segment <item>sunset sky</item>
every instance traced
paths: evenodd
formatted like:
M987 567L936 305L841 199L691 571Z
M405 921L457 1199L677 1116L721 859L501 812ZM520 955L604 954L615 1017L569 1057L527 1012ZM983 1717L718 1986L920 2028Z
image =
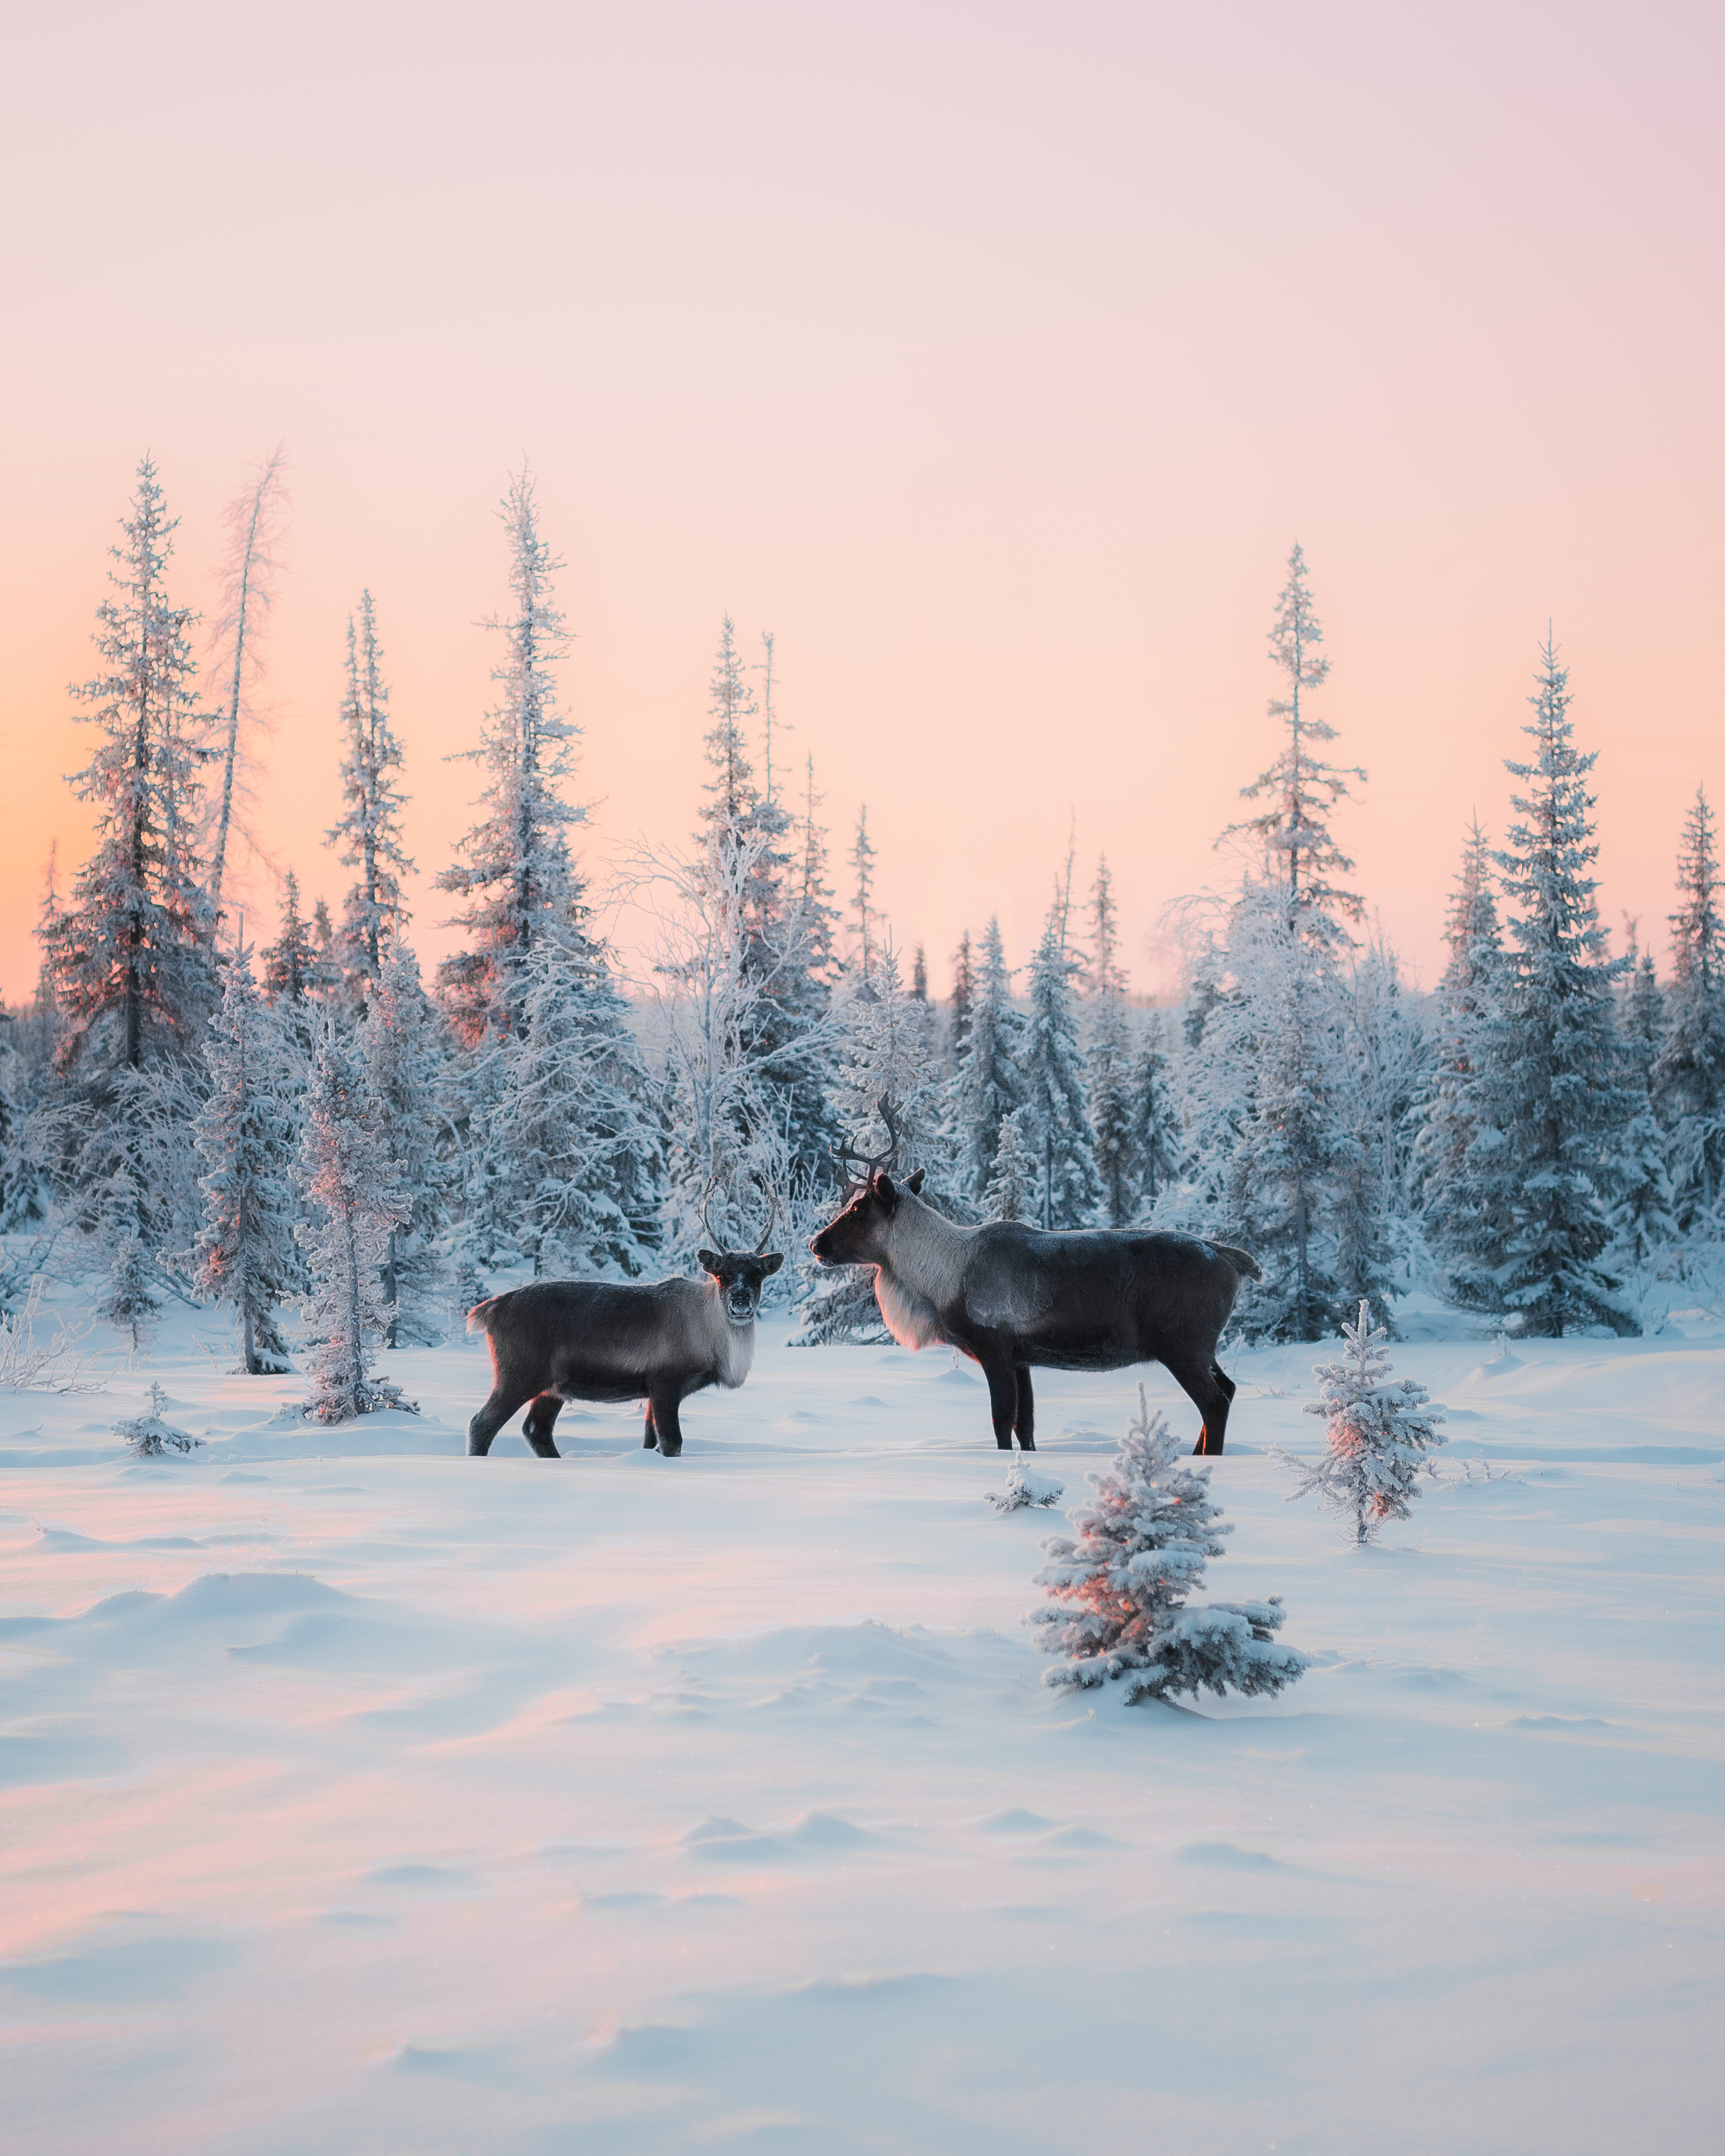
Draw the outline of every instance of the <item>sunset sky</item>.
M277 724L259 829L271 855L336 906L348 880L321 844L337 808L336 717L347 613L370 585L404 742L421 954L448 947L429 879L470 820L470 766L492 655L476 622L506 598L497 498L528 459L577 642L566 671L593 877L642 834L674 839L694 825L711 654L728 611L751 657L773 629L788 756L813 754L838 857L866 800L885 912L944 988L957 933L999 911L1014 961L1028 954L1076 817L1081 879L1108 853L1137 988L1168 985L1164 905L1238 873L1212 843L1275 748L1266 633L1291 544L1304 545L1333 671L1320 706L1370 780L1336 826L1389 937L1427 983L1468 816L1500 834L1539 642L1553 622L1599 784L1603 910L1639 916L1662 957L1679 823L1699 781L1723 802L1721 91L1725 16L1716 5L649 5L37 8L8 31L0 107L5 187L0 714L7 775L0 879L0 994L29 993L42 861L57 838L64 874L83 858L89 824L63 779L89 754L64 686L93 670L89 633L139 454L151 450L180 522L173 591L206 605L222 503L278 440L292 459L290 562L267 649ZM274 933L275 891L259 875L247 900Z

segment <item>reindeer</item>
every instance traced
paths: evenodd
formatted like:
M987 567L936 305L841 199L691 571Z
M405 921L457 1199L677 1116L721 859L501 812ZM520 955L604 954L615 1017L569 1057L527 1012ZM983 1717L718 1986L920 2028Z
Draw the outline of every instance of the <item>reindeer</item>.
M1235 1385L1215 1362L1216 1343L1231 1312L1240 1279L1263 1277L1249 1254L1224 1244L1173 1234L1115 1230L1046 1231L1004 1220L967 1229L952 1224L922 1200L922 1168L896 1183L889 1172L899 1141L888 1100L878 1106L890 1139L885 1153L869 1155L847 1146L834 1155L852 1172L843 1209L809 1244L817 1263L874 1266L877 1303L893 1339L916 1352L933 1342L951 1345L979 1364L988 1383L997 1446L1010 1450L1014 1431L1021 1450L1034 1450L1032 1367L1101 1371L1160 1361L1203 1415L1196 1454L1221 1455Z
M706 1281L677 1278L646 1285L567 1281L536 1281L480 1302L468 1315L468 1328L488 1336L494 1374L493 1393L470 1424L468 1455L484 1457L498 1431L524 1404L531 1401L521 1433L531 1451L542 1459L559 1457L552 1432L562 1406L567 1400L619 1403L646 1399L644 1446L673 1458L682 1451L680 1404L691 1394L715 1383L732 1390L743 1385L752 1363L756 1317L765 1280L781 1268L784 1254L765 1252L778 1211L775 1202L759 1242L752 1252L698 1250Z

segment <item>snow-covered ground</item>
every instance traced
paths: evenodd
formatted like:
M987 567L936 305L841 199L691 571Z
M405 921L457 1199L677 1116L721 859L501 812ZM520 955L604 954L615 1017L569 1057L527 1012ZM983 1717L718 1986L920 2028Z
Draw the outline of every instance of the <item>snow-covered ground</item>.
M1394 1351L1449 1410L1440 1481L1378 1549L1354 1552L1263 1449L1317 1445L1309 1348L1233 1355L1241 1393L1214 1486L1236 1530L1208 1592L1287 1598L1286 1637L1318 1665L1280 1702L1172 1708L1047 1690L1024 1614L1051 1512L987 1507L1004 1478L979 1383L942 1353L788 1348L774 1312L747 1390L689 1404L682 1459L643 1453L633 1410L564 1410L562 1463L532 1461L512 1430L487 1462L461 1456L485 1363L473 1343L388 1358L426 1412L327 1431L271 1420L296 1381L239 1379L214 1316L182 1317L99 1397L0 1394L0 2107L8 2151L502 2156L673 2150L1335 2152L1702 2152L1719 2146L1725 1968L1725 1332L1696 1312L1651 1340L1521 1346L1428 1337ZM1040 1377L1041 1468L1076 1499L1127 1423L1135 1379ZM187 1460L131 1460L110 1431L156 1378L205 1448ZM1150 1396L1192 1432L1192 1409L1153 1371Z

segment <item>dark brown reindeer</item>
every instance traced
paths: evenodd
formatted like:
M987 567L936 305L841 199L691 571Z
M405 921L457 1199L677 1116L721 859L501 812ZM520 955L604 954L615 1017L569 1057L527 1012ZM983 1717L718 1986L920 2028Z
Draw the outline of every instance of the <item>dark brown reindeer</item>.
M756 1317L765 1280L783 1265L783 1253L765 1253L778 1209L775 1202L753 1252L700 1250L696 1256L708 1279L675 1278L647 1285L565 1281L536 1281L483 1301L468 1314L469 1328L488 1335L494 1374L493 1393L470 1424L468 1454L484 1457L497 1432L523 1404L531 1402L521 1433L532 1452L542 1458L559 1457L552 1431L565 1401L615 1403L646 1399L644 1446L674 1458L683 1448L679 1413L681 1401L708 1386L742 1387L752 1365Z
M874 1266L877 1302L892 1337L914 1352L932 1342L949 1344L979 1363L988 1383L997 1445L1034 1450L1032 1367L1100 1371L1159 1361L1197 1406L1204 1419L1195 1453L1220 1455L1235 1385L1215 1362L1216 1343L1232 1310L1240 1278L1262 1278L1257 1262L1238 1248L1176 1234L1114 1230L1045 1231L1012 1221L959 1228L922 1201L922 1169L896 1183L889 1172L898 1140L889 1101L878 1105L891 1142L883 1154L844 1151L855 1176L843 1210L809 1245L817 1262Z

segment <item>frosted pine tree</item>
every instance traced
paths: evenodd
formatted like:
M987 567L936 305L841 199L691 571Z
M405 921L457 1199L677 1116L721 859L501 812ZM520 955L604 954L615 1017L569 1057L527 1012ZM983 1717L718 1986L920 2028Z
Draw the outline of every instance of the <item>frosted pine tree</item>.
M1040 1217L1041 1198L1041 1165L1036 1144L1034 1121L1029 1110L1022 1106L1011 1111L1004 1121L993 1170L981 1199L981 1210L984 1219L1034 1224Z
M1654 1099L1671 1137L1677 1221L1685 1233L1694 1234L1717 1227L1722 1196L1725 1196L1725 921L1722 921L1719 876L1712 828L1715 814L1700 787L1685 824L1678 866L1679 910L1669 917L1672 935L1672 965L1664 1037L1650 1075Z
M1129 1097L1135 1163L1139 1178L1134 1219L1149 1220L1163 1193L1178 1184L1185 1152L1180 1111L1162 1013L1150 1013L1132 1064Z
M253 980L248 951L237 951L228 963L223 1001L211 1022L205 1051L209 1075L208 1091L193 1128L193 1143L203 1166L204 1219L192 1257L194 1282L203 1294L232 1306L240 1331L240 1374L277 1374L290 1368L277 1312L302 1286L303 1269L295 1239L294 1123L285 1101L289 1091L286 1046Z
M391 725L372 594L362 593L357 624L351 614L347 624L347 682L340 718L347 753L340 770L345 807L341 819L325 834L328 844L340 846L342 864L357 870L336 937L336 957L347 1008L362 1012L382 971L385 945L401 934L408 918L401 882L414 866L402 844L402 814L405 801L398 780L405 758Z
M435 1344L441 1337L444 1271L443 1240L449 1220L448 1169L437 1146L437 1101L450 1045L445 1021L422 985L417 958L405 944L393 939L383 947L380 970L372 978L367 1013L359 1031L358 1053L365 1090L374 1108L376 1133L388 1162L388 1182L399 1194L403 1210L388 1232L381 1270L386 1348Z
M633 1278L649 1268L658 1254L665 1186L664 1150L646 1068L603 951L579 938L558 942L545 936L531 957L524 1028L505 1047L505 1082L491 1137L519 1199L519 1242L540 1273Z
M948 1007L947 1049L949 1068L955 1073L967 1058L969 1048L972 1016L976 987L971 935L968 927L963 932L952 959L952 988Z
M1507 767L1528 789L1512 798L1520 820L1497 858L1508 896L1518 908L1491 1081L1502 1105L1500 1125L1516 1170L1503 1261L1496 1276L1504 1309L1519 1313L1526 1332L1552 1336L1600 1323L1624 1334L1639 1330L1601 1260L1611 1236L1607 1210L1613 1138L1630 1120L1630 1099L1622 1083L1611 988L1623 965L1609 958L1589 870L1597 855L1586 778L1596 758L1575 748L1567 675L1548 638L1529 727L1537 750L1532 762Z
M297 1230L308 1256L311 1285L308 1315L314 1346L311 1361L311 1390L303 1407L305 1416L329 1424L384 1409L416 1409L398 1388L374 1373L392 1313L383 1301L381 1280L389 1234L409 1212L407 1199L393 1183L393 1165L379 1132L380 1108L366 1087L357 1058L329 1012L320 1018L302 1150L310 1218Z
M1353 1519L1357 1546L1369 1541L1386 1520L1408 1518L1421 1473L1433 1473L1427 1453L1446 1441L1436 1427L1444 1416L1429 1405L1427 1390L1414 1380L1390 1377L1387 1329L1373 1324L1369 1304L1362 1299L1353 1322L1341 1327L1347 1348L1343 1361L1313 1367L1322 1396L1304 1411L1326 1418L1326 1450L1314 1464L1280 1451L1277 1456L1301 1478L1293 1496L1313 1493Z
M1103 1192L1100 1224L1117 1229L1131 1224L1141 1202L1143 1177L1134 1091L1131 1035L1125 1001L1127 978L1118 961L1117 917L1106 856L1100 860L1091 899L1092 935L1089 978L1091 999L1086 1063L1089 1118L1096 1168Z
M991 916L984 932L971 1014L968 1046L952 1084L950 1124L957 1147L958 1183L967 1196L979 1202L992 1173L1005 1116L1025 1099L1022 1066L1025 1028L1023 1015L1014 1009L998 920Z
M866 803L860 806L850 860L854 876L852 912L855 921L855 966L864 985L870 983L875 952L876 917L873 905L875 850L868 832Z
M264 988L270 997L297 1010L320 982L317 953L311 926L300 915L299 885L291 868L285 873L278 940L263 952Z
M1042 1166L1040 1222L1045 1229L1075 1229L1092 1225L1103 1205L1103 1187L1096 1161L1094 1136L1086 1111L1085 1068L1071 989L1078 963L1065 945L1065 901L1058 897L1050 911L1033 964L1023 1064L1026 1102L1034 1115Z
M1342 1137L1334 1201L1338 1322L1364 1296L1378 1318L1387 1324L1389 1299L1402 1292L1397 1279L1397 1231L1406 1218L1418 1109L1428 1084L1429 1046L1424 1028L1404 991L1394 954L1376 939L1356 957L1340 993L1338 1117Z
M540 535L534 485L525 470L512 478L499 513L509 540L512 612L484 624L502 639L502 656L491 675L500 696L484 723L480 747L466 755L488 773L480 820L457 844L459 861L436 878L437 886L467 901L454 924L465 932L465 947L439 968L439 992L465 1046L476 1047L488 1028L501 1037L517 1029L527 990L525 964L542 932L578 924L582 901L566 833L586 814L566 801L563 790L578 729L561 709L556 670L571 639L565 618L555 601L552 578L562 565Z
M64 906L50 905L41 929L60 1028L55 1096L42 1125L59 1184L74 1194L74 1224L90 1236L111 1277L102 1310L136 1341L155 1310L158 1250L196 1231L182 1210L195 1187L185 1125L158 1112L157 1081L180 1091L192 1082L198 1043L216 999L213 911L196 860L206 715L199 709L188 634L195 617L169 601L165 583L174 529L151 460L145 457L110 578L113 595L98 609L95 643L104 670L73 692L100 736L89 764L71 783L94 812L95 845Z
M1328 829L1328 817L1338 802L1350 798L1349 779L1365 780L1365 772L1324 762L1313 751L1336 738L1335 730L1310 709L1310 696L1327 681L1330 661L1318 649L1324 634L1312 603L1302 550L1296 544L1289 557L1287 580L1280 596L1269 642L1271 658L1286 678L1286 694L1269 704L1269 714L1286 726L1286 745L1272 764L1241 793L1248 799L1266 798L1265 812L1221 834L1249 832L1259 841L1287 896L1291 926L1301 939L1328 947L1343 939L1334 912L1359 918L1363 901L1330 880L1351 871L1354 863L1341 853Z
M1498 1092L1507 966L1492 880L1491 850L1476 819L1471 827L1445 926L1450 955L1439 987L1434 1080L1416 1142L1422 1210L1431 1245L1445 1265L1450 1295L1465 1306L1491 1311L1501 1307L1497 1272L1505 1258L1515 1168L1501 1125L1502 1105Z
M880 1104L888 1103L897 1135L891 1169L901 1177L920 1166L927 1172L923 1200L943 1211L951 1208L952 1168L945 1142L939 1076L930 1007L911 994L901 983L897 953L889 939L876 951L870 982L853 976L839 998L837 1015L843 1029L830 1096L835 1123L850 1145L867 1153L883 1152L891 1142ZM801 1339L807 1344L886 1338L875 1299L873 1267L839 1267L822 1271L804 1307Z
M1627 1086L1633 1104L1632 1116L1615 1143L1612 1178L1615 1198L1610 1214L1614 1260L1637 1270L1649 1266L1676 1238L1675 1199L1667 1155L1667 1142L1654 1107L1650 1081L1665 1030L1664 1003L1651 952L1635 951L1632 926L1630 956L1634 961L1620 1019Z
M1124 1678L1128 1703L1181 1693L1275 1695L1305 1672L1309 1658L1275 1640L1286 1616L1279 1597L1254 1603L1191 1604L1189 1599L1203 1584L1208 1559L1223 1555L1222 1537L1232 1532L1210 1494L1209 1467L1194 1470L1160 1414L1151 1417L1141 1385L1137 1413L1110 1468L1087 1475L1096 1498L1069 1515L1075 1536L1051 1537L1043 1545L1049 1561L1034 1577L1050 1600L1029 1614L1044 1651L1060 1658L1044 1673L1046 1684L1090 1687Z

